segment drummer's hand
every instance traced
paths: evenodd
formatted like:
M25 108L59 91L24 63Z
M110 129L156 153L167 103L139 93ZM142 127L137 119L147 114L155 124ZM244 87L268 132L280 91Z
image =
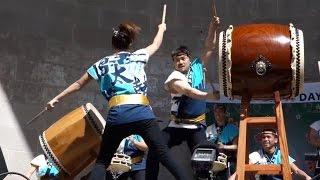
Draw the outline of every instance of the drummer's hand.
M220 92L218 91L214 91L212 92L213 94L213 98L214 96L215 100L219 100L220 98Z
M47 110L51 111L55 106L53 105L59 102L58 100L54 98L55 99L53 99L47 103L46 110Z
M220 98L220 92L218 91L212 91L214 92L209 92L206 98L212 100L219 100Z
M224 149L225 147L225 145L220 142L217 143L217 148L220 149Z
M220 20L218 16L213 16L213 17L212 21L214 25L218 26L220 24Z
M158 25L158 29L161 30L166 31L166 24L164 23L162 23Z

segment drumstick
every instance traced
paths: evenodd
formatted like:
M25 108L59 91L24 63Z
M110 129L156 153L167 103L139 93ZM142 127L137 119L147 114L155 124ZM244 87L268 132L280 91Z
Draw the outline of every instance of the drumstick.
M164 4L162 18L162 23L165 23L166 11L166 4Z
M212 16L215 17L213 16L217 17L217 13L215 4L215 0L213 0L212 5Z
M318 61L318 62L319 74L320 72L320 61Z
M27 126L28 125L33 121L35 120L43 114L47 109L45 107L43 110L36 115L29 121L27 122Z
M212 20L215 20L214 17L217 17L217 13L215 4L215 0L212 0L212 18L211 16ZM215 90L212 79L211 80L210 74L207 76L206 77L213 91Z

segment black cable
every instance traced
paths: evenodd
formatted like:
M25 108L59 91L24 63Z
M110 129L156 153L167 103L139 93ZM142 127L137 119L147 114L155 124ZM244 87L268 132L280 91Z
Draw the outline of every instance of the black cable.
M0 177L6 175L13 174L18 175L28 180L31 180L29 178L24 175L20 173L14 172L4 172L6 173L2 173L1 172Z

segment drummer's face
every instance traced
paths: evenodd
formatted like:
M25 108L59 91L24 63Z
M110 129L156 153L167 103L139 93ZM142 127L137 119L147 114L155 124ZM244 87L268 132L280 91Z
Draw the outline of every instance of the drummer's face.
M180 54L178 55L173 57L173 61L175 70L176 70L180 72L184 73L188 72L190 65L190 58L185 54Z

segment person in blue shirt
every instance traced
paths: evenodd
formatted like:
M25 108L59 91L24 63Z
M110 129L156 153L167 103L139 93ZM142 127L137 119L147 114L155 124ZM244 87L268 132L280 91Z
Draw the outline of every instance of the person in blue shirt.
M176 179L184 180L189 178L183 168L178 165L169 150L163 139L158 135L161 133L159 126L155 120L155 116L149 103L147 96L147 77L144 69L150 58L159 48L162 42L163 36L167 25L163 23L158 26L158 31L152 43L147 47L134 51L130 50L131 46L135 39L140 29L138 26L130 22L119 24L118 29L114 29L112 36L112 45L114 53L99 60L88 69L81 78L72 84L62 92L47 103L47 109L51 110L55 104L62 100L66 96L79 90L89 83L93 79L97 81L99 86L99 90L108 102L109 108L106 118L106 127L102 136L102 140L100 150L97 159L90 176L91 180L95 179L98 180L105 179L106 169L109 165L114 154L118 146L122 139L132 134L138 134L142 136L148 146L150 151L155 153L159 158L161 163L173 174Z
M205 42L205 47L203 52L201 58L196 58L192 60L191 53L186 46L181 46L171 53L171 56L173 61L174 69L165 82L165 88L171 95L171 114L170 121L167 127L162 131L162 135L170 148L174 146L182 144L182 142L186 141L190 151L192 153L197 144L206 140L206 136L205 131L206 127L205 123L206 99L218 100L220 96L218 91L210 92L205 92L205 68L208 60L213 57L215 45L216 32L219 22L219 17L214 17L211 21L209 27L208 35ZM147 169L147 174L150 175L150 179L157 179L159 170L158 158L156 154L150 153L148 154Z
M257 139L262 147L260 149L249 154L249 164L275 164L280 165L281 163L281 152L277 145L278 141L278 135L276 130L274 129L264 129L258 134ZM303 179L307 180L311 180L311 177L308 175L294 164L295 160L289 156L289 161L291 169L293 173L299 176ZM279 180L283 179L281 175L261 175L256 177L256 179L267 180ZM230 180L234 180L236 177L236 173L235 173L228 179Z
M213 109L214 116L214 120L215 120L213 124L207 127L206 132L207 139L212 142L218 144L218 148L222 150L227 150L236 151L237 149L238 138L239 130L237 126L234 123L230 122L227 116L226 108L224 105L220 104L216 104Z
M145 179L145 175L146 163L145 154L148 149L148 147L141 136L137 135L132 135L122 140L117 150L117 153L124 154L130 156L131 158L132 163L130 171L122 174L116 179L118 180L126 180L130 177L133 180L143 180ZM111 173L109 172L107 176L106 180L112 180L113 178Z
M226 107L224 105L220 104L215 104L214 109L213 107L214 119L215 120L213 124L207 127L206 132L207 140L217 145L216 146L217 150L219 153L223 153L227 155L228 163L228 168L225 169L215 174L217 180L218 179L227 179L230 175L234 173L235 169L236 156L238 140L239 129L238 128L234 123L229 122L227 115Z

